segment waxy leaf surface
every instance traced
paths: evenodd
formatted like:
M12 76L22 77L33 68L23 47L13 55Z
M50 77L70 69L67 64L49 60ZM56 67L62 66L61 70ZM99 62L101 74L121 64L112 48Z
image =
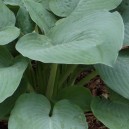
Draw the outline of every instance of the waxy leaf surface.
M118 50L122 47L124 34L124 32L123 34L124 28L122 20L120 16L117 12L113 13L109 13L108 11L104 11L102 12L99 11L91 13L89 15L85 15L85 14L75 16L72 15L56 25L47 35L48 36L41 35L34 33L26 35L19 40L16 46L17 50L23 55L32 59L47 63L51 63L72 64L92 64L101 63L109 65L112 65L115 61L118 55Z
M49 101L45 97L41 95L31 94L25 94L21 96L16 103L16 104L11 114L11 116L9 120L9 129L32 129L32 127L35 129L88 129L87 124L85 119L85 115L84 115L82 110L77 106L71 103L67 100L63 100L56 103L53 110L52 114L50 117L49 115L51 108Z
M124 39L124 46L129 46L129 0L123 0L121 4L120 5L117 10L121 13L124 23L125 28Z
M31 0L24 0L25 7L26 7L32 19L40 28L40 29L46 33L48 32L50 28L51 28L55 25L56 19L53 14L52 14L48 11L45 9L41 3L35 2Z
M127 105L113 102L103 99L103 100L96 98L92 101L91 108L94 114L97 118L99 120L106 126L110 129L129 129L129 106Z
M92 98L92 96L89 90L84 87L78 86L70 86L72 87L68 87L63 89L58 93L57 100L67 99L79 106L83 111L90 111L90 105Z
M25 93L25 92L27 88L27 81L26 83L25 79L23 79L17 89L12 96L9 97L1 103L0 104L0 119L4 118L6 115L10 115L9 114L13 108L15 104L16 101L21 94Z
M74 13L80 13L85 12L85 13L97 10L111 10L115 8L120 4L122 0L50 0L49 7L50 5L50 8L53 12L54 13L59 16L65 17L69 15L73 12Z
M35 25L33 21L32 21L28 12L25 7L22 6L22 8L21 6L17 13L17 18L16 16L17 20L16 25L21 29L21 33L24 34L30 33L35 29Z
M121 52L116 62L113 66L114 67L109 67L104 65L98 64L100 65L95 65L95 67L98 72L103 80L107 85L109 87L113 90L118 93L124 97L129 99L129 78L128 80L129 76L129 66L128 68L129 64L129 50L125 50Z
M21 56L19 56L15 58L13 58L9 52L8 51L8 50L3 47L0 47L0 103L4 101L5 99L13 94L19 85L22 78L24 72L26 68L28 63L27 59L26 59Z
M15 16L12 11L9 10L7 6L6 8L6 4L5 6L4 3L0 0L0 45L4 45L9 43L16 39L19 35L20 33L19 29L15 27L15 23L16 19L15 21Z

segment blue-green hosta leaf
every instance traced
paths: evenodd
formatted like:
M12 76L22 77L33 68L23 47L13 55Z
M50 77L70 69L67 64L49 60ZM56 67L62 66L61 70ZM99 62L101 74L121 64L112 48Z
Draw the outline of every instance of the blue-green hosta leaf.
M73 16L66 18L60 23L55 26L50 32L47 36L49 36L48 37L34 33L26 35L20 39L16 47L19 52L25 56L30 58L36 60L47 63L53 63L74 64L92 64L101 63L109 65L112 65L116 59L118 54L118 50L122 47L123 39L123 35L124 28L122 20L119 14L115 12L116 13L110 13L107 11L103 11L105 12L95 12L85 16L83 15Z
M128 18L129 14L129 0L123 0L121 4L118 9L118 10L121 14L125 25L125 31L124 42L124 46L128 46L127 45L129 46L129 16Z
M99 99L95 98L92 103L91 106L91 108L94 114L97 118L99 120L110 129L129 129L129 107L128 105L112 102L104 99L104 100Z
M113 66L114 67L109 67L104 65L98 64L100 65L95 65L95 67L103 80L107 85L109 87L113 90L118 93L124 97L129 99L129 66L128 68L129 64L129 50L123 50L125 51L121 52L116 62Z
M24 6L24 0L3 0L4 3L8 5L17 6ZM44 8L49 10L49 0L31 0L42 4Z
M57 100L67 99L79 106L79 107L85 111L90 111L90 105L92 98L92 96L89 90L84 87L80 86L70 86L72 87L68 87L63 89L58 93Z
M109 98L111 101L124 104L129 105L129 100L125 98L119 94L108 88L109 94Z
M49 5L50 8L52 12L58 16L66 17L67 16L70 14L71 14L71 13L76 7L80 0L50 0Z
M5 48L1 46L0 47L0 67L2 68L3 67L7 67L11 65L12 63L13 65L13 58L9 51Z
M16 19L17 19L17 23L16 21L18 27L20 28L22 33L25 34L30 33L35 29L35 25L33 21L31 19L28 12L25 7L21 6L19 10L18 11Z
M8 5L17 6L23 6L23 0L3 0L4 3Z
M15 91L20 83L22 76L27 66L28 62L26 59L20 56L19 56L14 59L13 58L10 54L4 47L0 47L0 103L4 101L7 97L11 96Z
M49 0L33 0L36 2L41 3L44 8L48 10L50 10L49 7Z
M24 3L26 7L29 12L30 15L32 19L40 28L40 29L46 33L50 30L49 29L55 25L56 19L54 15L49 12L43 7L41 3L39 3L29 0L24 0Z
M9 121L9 129L50 129L88 129L84 114L83 113L81 109L78 106L74 105L68 101L67 100L63 100L56 103L53 110L51 118L49 115L51 108L49 101L43 96L42 95L30 94L25 94L21 96L16 103L16 104L11 114Z
M72 11L73 12L80 13L84 12L86 13L87 11L90 12L94 10L103 10L103 9L107 10L111 10L115 8L120 4L122 0L50 0L50 4L49 2L50 8L56 15L64 17L70 15Z
M20 33L19 29L15 27L15 17L13 13L14 12L12 12L5 6L1 0L0 1L0 45L4 45L7 44L12 41L18 37Z
M125 33L124 38L124 44L122 45L127 46L129 46L129 22L127 23L125 23L125 31L124 35Z
M10 113L14 106L16 101L21 94L25 93L25 92L27 88L27 82L23 79L17 89L12 96L9 97L1 103L0 104L0 119L1 119Z

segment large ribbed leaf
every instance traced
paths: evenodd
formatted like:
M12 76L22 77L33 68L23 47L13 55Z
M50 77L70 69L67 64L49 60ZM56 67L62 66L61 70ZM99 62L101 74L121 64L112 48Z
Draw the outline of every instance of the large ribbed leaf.
M54 27L47 36L49 37L33 33L28 35L26 35L20 39L16 47L19 52L25 56L29 57L29 58L43 62L50 63L76 64L90 64L101 63L109 65L112 65L116 59L117 55L118 55L118 51L121 47L123 42L123 25L122 20L119 14L117 13L112 13L112 14L107 11L102 11L104 12L95 12L85 16L84 14L76 16L72 16L63 20L63 21Z
M15 27L15 17L13 13L14 12L12 12L5 6L1 0L0 1L0 45L4 45L7 44L12 41L18 37L20 33L19 29Z
M50 129L88 129L87 124L85 118L85 116L82 111L78 106L74 105L68 101L66 100L59 101L59 102L55 104L51 117L49 114L50 114L51 107L49 102L45 97L41 95L31 94L25 94L21 96L16 103L16 104L11 114L11 116L9 120L9 129Z
M109 87L113 90L115 91L124 97L129 99L129 50L125 50L121 52L116 62L113 66L114 67L110 67L103 65L95 65L95 67L103 80L108 86Z
M110 129L129 129L129 106L127 105L113 102L103 99L105 100L97 99L98 98L94 99L91 105L91 108L94 114L97 118L99 120Z
M8 97L12 95L19 85L20 82L23 74L26 68L28 63L27 63L28 61L24 58L20 56L19 56L14 59L13 58L10 54L4 47L0 47L0 103L6 99Z
M49 30L49 29L55 25L56 20L54 16L54 15L47 11L42 5L42 3L35 2L31 0L24 0L24 3L27 9L28 10L31 17L34 22L39 26L42 31L44 30L46 34L48 32Z
M98 10L102 9L111 10L115 8L120 4L122 0L50 0L50 8L56 15L64 17L69 15L70 14L74 11L74 12L79 13L83 11L86 13L87 11L89 12L94 10Z

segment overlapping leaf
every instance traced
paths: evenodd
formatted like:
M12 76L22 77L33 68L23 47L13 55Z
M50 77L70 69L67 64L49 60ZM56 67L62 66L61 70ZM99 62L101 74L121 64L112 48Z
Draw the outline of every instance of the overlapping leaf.
M33 0L36 2L41 3L44 8L48 10L50 10L49 7L49 0Z
M129 16L128 18L129 14L129 0L123 0L121 4L118 8L118 10L121 14L125 25L125 31L124 42L124 46L128 46L127 45L129 46Z
M7 97L11 96L17 88L21 80L23 74L27 66L28 62L26 59L20 56L19 56L14 59L13 58L8 51L4 47L0 47L0 103L4 101Z
M27 86L27 82L23 79L18 87L18 88L14 93L14 94L1 103L0 104L0 119L1 119L10 113L13 108L18 97L23 93L25 93Z
M48 11L49 9L48 4L48 0L4 0L4 3L7 4L15 6L20 6L20 10L19 9L18 16L20 11L21 13L22 10L22 16L23 18L23 14L26 19L25 20L30 20L26 17L30 17L26 15L25 16L25 12L27 15L27 12L28 11L32 19L40 28L40 29L46 33L48 30L49 32L49 29L55 25L56 20L55 16ZM28 21L24 21L24 19L22 22L27 22L28 24ZM29 25L30 27L31 22ZM26 8L25 10L25 6ZM26 12L26 9L27 9L27 10ZM27 28L27 25L26 26Z
M129 100L125 98L119 94L110 89L108 90L109 92L109 98L111 101L124 104L129 105Z
M99 73L101 77L108 86L109 87L113 90L115 91L124 97L129 99L129 55L128 57L129 53L129 50L125 50L121 52L119 57L118 58L116 62L113 66L114 67L110 67L103 65L95 65L95 67Z
M89 15L85 15L85 14L75 16L71 16L65 19L60 23L53 28L47 36L49 37L33 33L28 35L26 35L20 39L16 47L19 52L25 56L26 56L32 59L47 63L53 63L74 64L92 64L101 63L109 65L112 65L116 59L117 55L118 55L118 51L121 47L123 42L123 25L122 20L119 14L115 12L116 13L109 13L108 11L104 11L102 12L99 11L91 13Z
M77 86L71 86L73 87L69 87L65 88L59 92L57 98L58 100L67 99L79 106L81 106L79 107L85 111L90 111L90 105L92 98L92 96L89 90L83 87Z
M86 14L86 12L90 12L94 10L101 10L99 9L103 10L103 9L107 10L111 10L115 8L120 4L122 0L50 0L50 4L49 2L50 8L56 15L64 17L69 15L72 13L70 12L78 13L82 13L83 10Z
M4 45L7 44L12 41L18 37L20 33L19 29L15 27L15 17L13 13L14 12L12 12L5 6L1 0L0 1L0 45Z
M30 17L28 12L25 7L21 6L19 10L18 11L16 19L17 19L17 26L22 30L20 31L24 34L30 33L34 30L35 26L34 22L32 21Z
M16 104L11 114L11 116L9 120L9 129L32 129L32 127L35 129L88 129L84 114L83 113L81 109L78 106L74 105L68 101L66 100L59 101L54 107L51 117L49 114L50 114L51 107L49 102L45 97L41 95L31 94L25 94L21 96L16 103Z
M40 29L46 33L50 30L49 29L55 25L56 19L54 16L55 15L53 15L44 8L41 3L39 3L29 0L24 0L24 3L26 7L29 12L32 19L40 28Z
M129 129L129 106L124 104L117 103L106 100L102 100L95 98L97 99L94 99L91 105L91 108L94 114L97 118L99 120L110 129Z
M79 2L79 0L50 0L49 6L50 6L51 11L54 11L52 12L58 16L60 16L64 17L69 15L76 7Z
M8 5L17 6L24 6L24 0L3 0L4 3ZM44 8L49 10L49 0L32 0L38 3L41 3Z

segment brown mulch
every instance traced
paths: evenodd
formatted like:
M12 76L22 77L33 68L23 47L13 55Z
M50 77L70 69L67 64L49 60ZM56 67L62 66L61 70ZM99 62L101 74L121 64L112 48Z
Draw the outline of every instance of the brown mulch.
M7 122L5 121L1 121L0 124L0 129L8 129L7 124Z
M92 80L91 81L88 85L85 86L89 88L93 96L102 96L106 98L108 98L108 92L103 81L101 80L99 76L97 76ZM94 113L89 112L91 113L86 113L86 115L87 121L89 125L89 129L109 129L103 125L99 120L97 120L93 114Z
M108 128L104 126L101 122L96 119L94 115L90 112L85 114L87 115L86 116L89 127L89 129L108 129Z
M105 85L103 81L101 80L99 76L97 76L92 80L91 80L89 84L86 85L87 88L89 88L93 96L104 96L102 97L108 98L109 92L108 94L108 90L107 90Z

